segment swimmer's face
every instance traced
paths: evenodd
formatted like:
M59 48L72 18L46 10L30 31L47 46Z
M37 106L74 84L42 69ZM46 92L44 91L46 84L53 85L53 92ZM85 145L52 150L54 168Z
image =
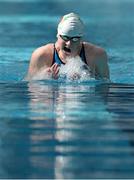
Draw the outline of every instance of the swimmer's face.
M81 37L76 36L72 37L60 35L58 37L58 42L59 46L63 53L67 56L76 56L78 52L80 44L81 38Z

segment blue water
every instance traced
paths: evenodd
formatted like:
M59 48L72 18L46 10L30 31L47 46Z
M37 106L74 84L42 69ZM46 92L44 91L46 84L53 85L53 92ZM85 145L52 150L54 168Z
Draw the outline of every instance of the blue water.
M116 1L98 0L73 0L0 0L0 102L0 178L40 178L63 179L68 178L72 179L85 178L134 178L134 113L133 109L134 103L134 53L133 49L134 29L133 9L134 5L134 0L120 0ZM22 81L27 71L30 57L33 50L42 45L49 42L55 42L57 24L61 16L72 11L79 13L86 25L86 32L85 39L93 43L95 43L105 48L108 54L111 79L112 83L102 83L93 81L69 83L54 80L50 80L30 82Z

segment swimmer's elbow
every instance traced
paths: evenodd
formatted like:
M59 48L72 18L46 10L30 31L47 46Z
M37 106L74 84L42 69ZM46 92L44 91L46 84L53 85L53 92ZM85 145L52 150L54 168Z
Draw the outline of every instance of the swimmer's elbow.
M38 53L36 52L38 51L34 51L31 57L29 66L27 76L25 77L29 78L33 77L42 67L42 63L41 62L42 56Z
M110 73L109 69L108 64L104 64L98 67L96 67L95 71L95 75L96 79L105 79L103 80L107 79L105 80L110 80Z
M27 73L24 79L24 80L28 81L32 79L38 71L38 69L36 63L35 63L31 60L29 65Z
M110 80L110 72L109 68L108 61L106 54L104 54L106 55L102 57L104 58L99 59L96 64L95 69L96 79L105 79Z
M29 72L28 72L24 78L25 81L29 81L32 80L32 79L34 75L33 73Z

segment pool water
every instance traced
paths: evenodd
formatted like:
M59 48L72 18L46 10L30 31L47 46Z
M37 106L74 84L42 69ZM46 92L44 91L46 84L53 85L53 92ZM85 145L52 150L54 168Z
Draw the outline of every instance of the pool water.
M63 179L68 178L72 179L85 178L134 178L134 113L133 109L134 103L134 60L133 43L134 33L133 34L134 25L133 12L134 0L120 0L116 1L98 0L70 1L72 0L26 0L0 0L0 33L1 37L0 46L0 127L0 178L38 178ZM85 22L87 32L84 38L105 48L108 54L111 79L111 83L101 83L97 81L75 82L66 82L55 80L49 80L28 82L23 80L27 70L31 54L34 49L48 42L55 42L56 38L56 30L59 19L62 15L73 11L79 13Z

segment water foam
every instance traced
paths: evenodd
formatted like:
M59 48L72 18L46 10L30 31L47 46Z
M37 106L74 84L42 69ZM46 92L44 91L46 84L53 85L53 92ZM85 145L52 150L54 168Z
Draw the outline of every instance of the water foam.
M67 62L65 65L61 65L59 73L59 77L62 78L66 78L68 80L90 80L91 78L91 72L89 67L83 62L79 56L74 57L68 58L67 59L66 58Z
M90 69L87 64L84 63L79 56L74 57L68 58L66 59L67 63L65 65L61 65L60 67L59 74L59 79L61 80L72 81L76 80L74 81L85 81L93 79L92 77L91 79L91 73ZM26 77L25 80L40 80L53 79L52 74L53 73L48 73L45 69L41 70L32 77Z

